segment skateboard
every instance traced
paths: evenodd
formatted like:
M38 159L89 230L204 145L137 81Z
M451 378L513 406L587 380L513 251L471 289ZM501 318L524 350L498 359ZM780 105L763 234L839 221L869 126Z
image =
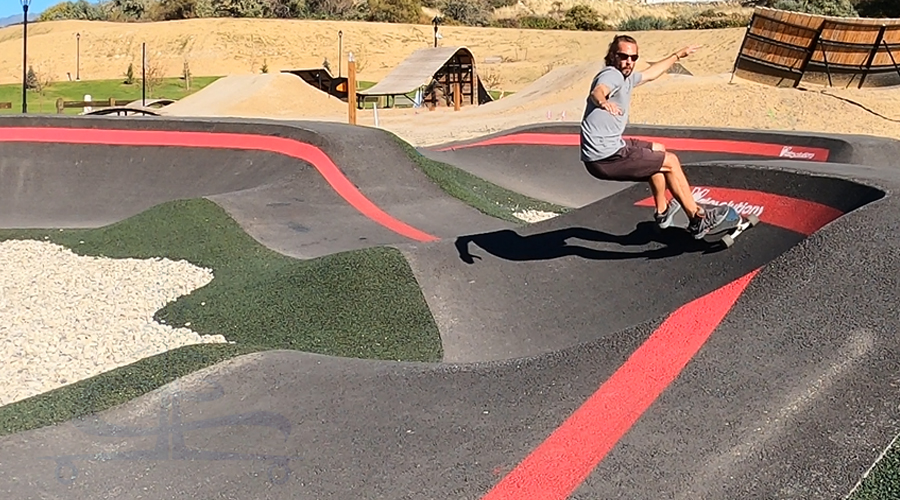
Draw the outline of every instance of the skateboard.
M759 218L755 215L741 216L733 207L729 206L729 210L725 220L715 227L710 230L701 240L712 244L721 243L727 248L731 247L734 243L735 239L745 231L759 223ZM671 227L679 227L687 232L688 221L682 210L675 217Z
M711 229L702 239L710 243L722 242L726 248L731 247L738 236L748 229L758 224L759 220L758 216L752 214L745 217L741 216L735 209L729 206L729 210L725 219L717 226Z

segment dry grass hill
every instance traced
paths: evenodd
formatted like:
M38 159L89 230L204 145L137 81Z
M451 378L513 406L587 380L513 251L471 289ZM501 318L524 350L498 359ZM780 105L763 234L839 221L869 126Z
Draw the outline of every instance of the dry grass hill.
M298 20L238 19L198 19L181 21L125 24L106 22L59 21L29 25L29 58L36 71L61 80L74 73L76 56L75 33L81 33L81 79L122 78L130 61L139 69L142 42L147 44L150 62L168 76L179 76L186 61L193 75L246 75L242 80L219 85L223 96L243 96L227 105L203 104L218 97L215 85L197 95L171 110L173 114L210 114L346 121L346 112L330 97L305 93L295 83L281 78L249 78L266 65L272 73L284 69L320 66L327 57L334 73L338 73L338 31L343 30L343 50L355 54L361 80L377 81L413 51L433 44L433 26ZM900 90L851 89L811 87L807 90L777 89L730 77L744 31L743 27L717 30L679 31L653 31L633 33L641 43L642 62L655 60L686 44L703 44L701 51L681 63L695 76L669 75L636 91L631 118L633 122L679 125L796 130L870 134L900 138ZM493 89L517 92L492 104L464 110L379 110L379 124L415 144L428 144L475 136L518 125L549 120L578 121L591 77L596 72L613 32L574 32L441 26L441 45L465 45L477 56L479 73L488 77ZM0 30L0 83L15 83L21 78L21 25ZM373 125L375 116L369 110L358 112L358 124ZM346 58L341 65L346 76Z

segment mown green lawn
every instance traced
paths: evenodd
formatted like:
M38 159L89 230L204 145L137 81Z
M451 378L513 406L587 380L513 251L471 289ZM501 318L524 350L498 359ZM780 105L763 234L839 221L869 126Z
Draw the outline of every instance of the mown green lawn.
M129 100L139 100L142 96L142 86L139 80L131 84L124 83L124 78L111 80L94 80L54 82L41 92L27 90L28 114L56 114L56 101L59 97L66 101L79 101L84 100L85 95L90 95L93 101L106 101L110 98ZM147 98L163 98L180 99L203 88L219 78L219 76L192 77L190 89L185 88L184 80L179 77L166 78L159 86L148 93ZM21 84L0 85L0 102L12 102L12 109L0 109L0 113L22 113L22 88ZM79 114L83 108L66 108L64 114Z

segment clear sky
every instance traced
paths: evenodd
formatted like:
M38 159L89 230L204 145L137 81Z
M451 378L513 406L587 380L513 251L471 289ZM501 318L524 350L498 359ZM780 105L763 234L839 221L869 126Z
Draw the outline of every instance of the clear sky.
M22 5L20 0L0 0L0 18L23 13L22 12ZM33 13L38 14L48 7L66 0L32 0L29 9L29 14ZM93 0L91 3L95 3Z

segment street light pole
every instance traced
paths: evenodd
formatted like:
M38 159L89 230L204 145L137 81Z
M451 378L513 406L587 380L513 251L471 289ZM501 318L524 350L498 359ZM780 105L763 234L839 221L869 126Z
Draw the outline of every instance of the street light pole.
M438 26L442 20L442 19L437 16L435 16L432 21L432 22L434 29L434 48L438 47Z
M28 13L28 9L32 0L20 0L23 10L23 66L22 99L22 112L27 114L27 35Z
M76 81L80 81L80 33L76 33Z
M342 69L342 59L343 55L342 48L342 34L343 36L342 30L339 30L338 34L339 38L339 55L338 59L339 65L339 73L338 77L340 78L341 77Z

